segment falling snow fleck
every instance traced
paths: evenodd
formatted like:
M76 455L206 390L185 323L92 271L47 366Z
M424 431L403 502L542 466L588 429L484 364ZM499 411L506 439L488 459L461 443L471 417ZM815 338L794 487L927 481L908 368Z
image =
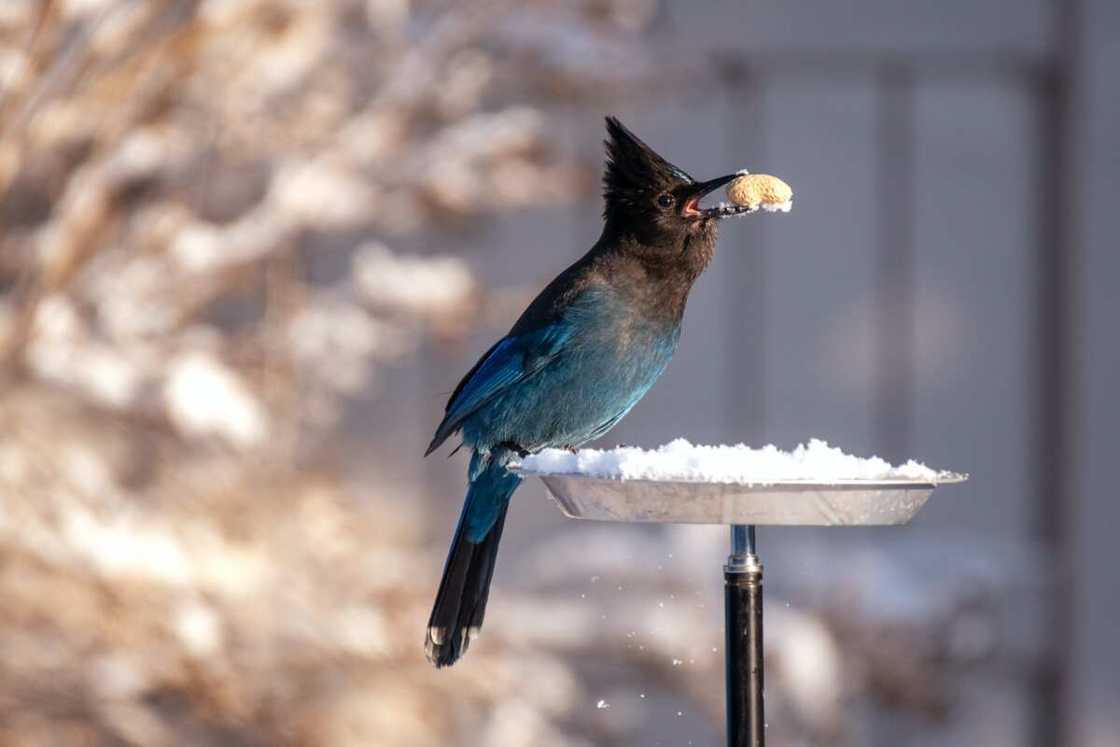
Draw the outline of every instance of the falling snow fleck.
M610 708L610 704L601 699L597 702L596 707L597 709L601 710Z
M646 698L646 694L644 693L640 693L639 696L641 699L645 699Z
M673 660L672 658L672 666L676 667L681 665L683 662L682 660L674 658Z

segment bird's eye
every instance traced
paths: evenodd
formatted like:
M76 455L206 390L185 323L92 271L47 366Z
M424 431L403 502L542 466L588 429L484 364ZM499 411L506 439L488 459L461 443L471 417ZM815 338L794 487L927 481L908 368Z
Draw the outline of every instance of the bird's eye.
M657 201L659 205L663 208L667 208L671 207L674 203L674 197L669 194L663 194L658 197Z

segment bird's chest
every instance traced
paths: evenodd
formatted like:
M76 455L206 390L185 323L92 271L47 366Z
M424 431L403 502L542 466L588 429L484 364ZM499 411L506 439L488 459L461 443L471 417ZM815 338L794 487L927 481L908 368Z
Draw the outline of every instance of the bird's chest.
M642 312L631 307L602 315L593 329L588 330L583 348L577 354L589 371L593 371L598 385L607 391L616 391L624 397L637 390L644 392L662 372L675 351L679 337L679 325Z
M601 333L609 339L619 362L646 362L670 357L675 349L679 336L682 310L674 292L652 283L635 283L616 290L608 306L608 313Z
M566 311L565 322L572 330L564 347L542 370L496 398L466 425L464 433L470 443L510 441L529 451L549 446L572 447L602 435L633 407L660 376L676 349L680 326L634 306L629 300L609 292L586 293Z
M679 325L667 325L646 319L630 317L617 320L610 332L612 339L610 347L614 364L621 367L632 367L639 370L666 363L675 351L679 337Z

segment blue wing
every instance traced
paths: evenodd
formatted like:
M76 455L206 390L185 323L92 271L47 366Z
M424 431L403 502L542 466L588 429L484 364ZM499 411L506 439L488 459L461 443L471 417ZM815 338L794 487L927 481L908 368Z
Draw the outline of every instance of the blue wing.
M562 318L539 329L517 335L506 336L490 349L464 378L449 399L445 414L425 454L430 454L461 426L464 420L500 392L540 370L561 351L573 332L573 325Z

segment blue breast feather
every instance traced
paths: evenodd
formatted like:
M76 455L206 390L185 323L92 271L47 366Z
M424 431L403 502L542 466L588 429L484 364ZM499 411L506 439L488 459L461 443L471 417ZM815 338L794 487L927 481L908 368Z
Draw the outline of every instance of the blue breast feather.
M504 338L488 353L453 398L432 442L437 445L457 430L461 430L464 442L483 452L505 443L530 452L551 446L573 447L604 434L634 406L661 374L676 348L680 326L640 317L633 308L609 292L590 288L571 302L560 317L538 329Z

